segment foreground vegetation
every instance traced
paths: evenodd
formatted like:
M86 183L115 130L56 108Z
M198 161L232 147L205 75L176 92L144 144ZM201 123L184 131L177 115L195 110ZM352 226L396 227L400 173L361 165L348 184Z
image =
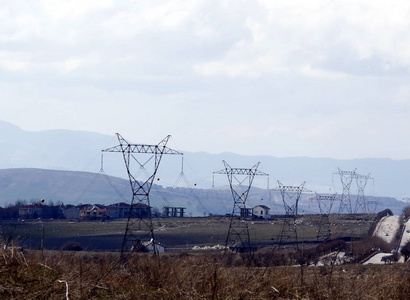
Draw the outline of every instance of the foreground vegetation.
M313 243L318 216L303 216L297 222L304 242L299 244L298 250L287 244L288 249L280 248L271 239L280 228L281 220L259 221L250 222L254 240L264 245L254 254L237 254L216 250L201 252L180 248L176 251L157 255L146 253L128 253L122 261L118 252L103 252L103 248L96 247L97 252L84 252L80 244L71 241L56 250L35 250L12 247L0 250L0 299L407 299L410 292L410 269L408 264L363 265L359 263L379 249L387 254L397 246L398 237L388 245L383 239L370 235L375 225L386 212L380 212L375 218L365 215L332 216L332 232L336 239L323 243ZM104 223L37 222L1 223L3 240L11 238L14 246L20 241L39 240L40 228L44 232L45 241L66 237L65 241L70 241L76 236L85 239L96 238L101 244L113 241L109 237L120 238L123 221ZM185 241L204 243L217 243L224 240L228 218L156 219L156 237L167 239L176 246L184 245Z
M299 261L284 253L243 256L236 254L166 254L159 256L132 253L125 261L115 265L119 257L118 253L97 253L54 251L28 251L20 252L14 249L1 249L0 254L0 299L67 299L66 282L68 287L68 299L406 299L410 293L410 269L408 264L401 264L365 266L356 264L337 266L330 261L328 265L317 267L308 267ZM278 260L283 265L277 265Z

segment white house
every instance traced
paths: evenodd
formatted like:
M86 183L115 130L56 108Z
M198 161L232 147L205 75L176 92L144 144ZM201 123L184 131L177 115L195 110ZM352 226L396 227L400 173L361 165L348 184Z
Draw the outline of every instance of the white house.
M266 219L270 219L270 213L269 215L270 208L264 205L259 205L255 207L254 207L252 211L252 214L254 217Z

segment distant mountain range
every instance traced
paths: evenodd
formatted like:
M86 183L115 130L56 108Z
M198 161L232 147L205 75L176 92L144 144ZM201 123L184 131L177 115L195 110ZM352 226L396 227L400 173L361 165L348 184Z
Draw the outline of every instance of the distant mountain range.
M15 168L0 170L0 206L12 205L18 200L29 203L44 199L46 204L50 205L65 204L110 204L120 202L130 202L132 196L129 181L121 178L109 176L102 172L96 173L39 169L26 169ZM216 188L202 189L194 187L164 187L155 183L150 194L151 206L161 212L164 206L185 207L187 215L196 216L202 216L210 214L224 215L232 212L233 202L230 188L226 186ZM247 201L247 207L253 207L257 205L265 205L271 209L271 214L284 214L283 202L280 193L275 191L253 187ZM319 208L313 193L303 193L299 202L299 213L303 214L314 213L319 213ZM388 207L396 214L400 214L403 208L404 203L393 198L380 197L370 199L380 201L377 211ZM335 202L332 212L338 212L339 203ZM353 208L355 203L355 197L351 197ZM235 189L240 189L240 186L235 186Z
M87 180L101 169L101 161L103 161L103 171L127 193L129 183L124 163L120 153L105 153L101 160L101 150L118 145L115 135L106 135L90 132L59 130L53 130L34 132L24 130L7 122L0 121L0 166L3 170L0 175L0 205L18 198L29 200L49 193L52 199L64 201L69 201L67 197L51 193L57 190L63 191L72 198L81 193ZM182 162L182 156L167 155L163 157L157 174L161 188L165 191L172 188L178 182L175 188L186 188L190 192L193 186L197 192L210 190L227 192L228 181L226 175L213 175L213 172L224 168L223 159L234 168L250 168L260 161L259 170L269 174L269 176L256 176L252 187L266 194L267 188L276 188L278 179L285 185L299 185L306 181L305 188L320 193L343 193L340 177L336 173L339 169L349 171L356 170L359 174L370 175L375 180L369 180L364 193L369 196L401 199L410 195L408 184L407 173L410 168L410 160L395 160L384 158L374 158L347 160L340 160L329 158L310 158L304 157L282 158L270 156L246 156L230 153L211 154L203 152L191 153L176 149L184 153ZM230 202L220 204L209 195L203 199L211 211L231 209ZM45 178L54 171L52 177L60 178L54 184L55 188L43 184L41 177ZM352 181L351 190L352 198L357 192L357 184ZM145 171L142 166L135 165L135 172ZM77 182L76 188L69 186L67 182ZM17 186L18 193L11 189L12 184ZM98 202L99 197L89 199ZM173 145L171 137L169 148ZM151 141L154 145L160 141ZM129 141L133 143L139 143L139 141ZM80 198L83 203L88 201ZM73 173L67 171L78 171ZM12 177L10 172L14 172ZM398 204L403 204L400 200Z

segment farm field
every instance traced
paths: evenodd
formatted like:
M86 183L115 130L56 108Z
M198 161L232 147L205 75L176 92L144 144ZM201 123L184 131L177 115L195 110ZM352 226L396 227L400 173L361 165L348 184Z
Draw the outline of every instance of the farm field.
M59 250L65 243L75 242L81 245L85 251L120 251L122 239L126 224L126 220L118 220L106 222L71 222L59 220L51 221L34 220L2 222L2 236L11 236L27 249L39 249L44 227L44 249ZM213 246L219 244L224 245L230 221L229 217L210 217L206 218L153 218L155 236L157 240L166 246L168 251L188 251L195 247ZM359 238L367 235L375 215L339 215L335 214L330 216L332 238ZM251 242L259 247L273 245L277 243L283 219L276 218L271 220L255 220L249 222L249 226ZM301 215L298 219L298 239L302 242L315 242L320 216L316 215Z

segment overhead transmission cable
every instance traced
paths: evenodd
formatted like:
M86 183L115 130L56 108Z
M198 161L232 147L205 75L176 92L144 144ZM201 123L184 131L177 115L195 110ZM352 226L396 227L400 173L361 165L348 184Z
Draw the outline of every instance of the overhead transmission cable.
M201 200L196 194L194 190L188 180L184 173L184 159L182 156L182 163L181 172L175 183L173 187L174 190L182 178L189 189L191 193L197 201L199 205L203 211L204 215L206 214L209 215L210 213L208 209L206 208Z
M60 187L56 187L54 191L52 191L48 190L48 196L46 195L42 197L51 199L51 195L58 195L59 192L67 187L70 183L74 182L76 177L74 176L73 176L69 179L64 181L64 185ZM75 204L84 197L84 196L97 180L98 176L98 172L97 174L96 172L95 175L91 181L91 182L85 189L79 197L75 200L72 202ZM90 165L94 163L94 162L100 155L100 153L97 153L90 161L85 164L83 168L79 168L81 172L82 172L95 173L94 172L87 171L87 170ZM111 142L113 138L116 138L114 136L110 138L110 142L105 145L107 145ZM66 171L71 173L72 172L77 172L75 171Z
M181 179L183 179L186 185L189 189L191 193L195 199L198 203L202 210L204 214L205 216L205 214L209 215L210 213L209 211L203 203L201 199L198 197L187 178L184 172L184 159L182 156L182 163L181 172L175 183L173 187L174 190L176 186L177 186ZM171 136L171 140L174 145L177 146L174 139ZM195 175L196 175L199 180L200 178L195 172L192 168L190 168ZM179 149L179 147L174 147L177 149ZM196 186L196 182L194 185ZM189 162L188 165L189 167Z
M75 202L78 204L94 185L97 181L98 177L103 176L117 194L118 195L118 199L122 199L124 201L128 201L121 191L118 189L108 175L105 173L103 165L103 154L101 154L101 162L100 169L98 173L96 173L91 181L82 192L76 200Z

